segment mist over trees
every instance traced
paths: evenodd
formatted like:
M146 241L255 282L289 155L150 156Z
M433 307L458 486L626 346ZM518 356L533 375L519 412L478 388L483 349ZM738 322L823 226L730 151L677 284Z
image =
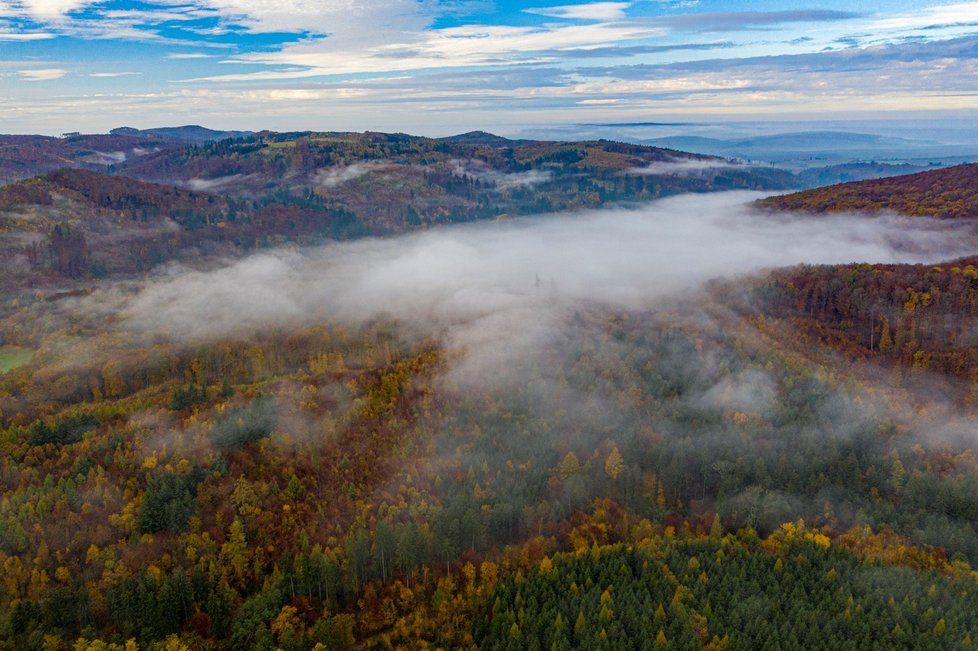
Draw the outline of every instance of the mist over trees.
M0 649L556 649L969 647L977 633L978 513L973 322L978 314L975 232L969 221L757 212L754 194L730 193L674 197L657 203L436 229L414 203L417 234L361 239L377 225L345 203L352 241L300 248L266 246L250 256L214 254L206 265L152 263L139 270L92 272L111 222L179 251L207 249L205 233L240 234L238 224L315 213L341 196L276 189L245 199L268 170L307 176L328 189L372 182L403 192L418 171L390 173L391 157L443 157L423 177L477 207L490 189L520 203L547 186L579 208L595 205L576 173L603 164L600 180L647 190L674 160L645 160L641 183L619 171L650 151L614 143L560 146L494 141L485 133L438 142L377 134L339 140L282 134L169 149L132 159L130 173L189 174L184 188L127 179L102 184L94 172L67 171L0 190L11 230L24 206L98 205L100 213L80 231L69 219L20 232L37 273L60 276L49 294L12 287L0 319L11 368L0 376ZM681 170L710 185L694 160Z

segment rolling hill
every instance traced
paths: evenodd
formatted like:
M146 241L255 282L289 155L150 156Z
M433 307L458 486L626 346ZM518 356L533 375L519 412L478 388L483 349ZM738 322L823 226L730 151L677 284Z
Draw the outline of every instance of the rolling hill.
M187 125L176 127L164 127L144 129L138 129L130 127L121 127L113 129L108 133L112 135L143 137L156 137L171 140L177 140L195 143L203 143L227 139L246 138L254 133L249 131L222 131L210 129L197 125Z
M968 257L928 265L855 263L779 269L752 280L739 308L745 313L762 315L771 333L779 333L784 342L801 341L812 351L832 351L848 360L870 360L892 369L891 382L937 382L950 400L978 406L978 342L974 334L978 325L978 257ZM820 215L836 213L896 213L920 219L978 220L978 164L969 164L898 177L840 184L764 199L757 204L767 211L791 211ZM728 287L717 295L734 296L738 293Z
M729 167L718 159L641 146L599 141L564 143L510 140L477 132L444 139L430 139L397 134L264 134L192 145L151 137L156 145L110 167L86 163L81 148L146 144L134 135L113 135L96 138L33 139L29 150L49 156L32 164L34 168L61 167L42 176L0 186L0 249L7 278L2 293L6 296L109 275L140 273L171 259L206 261L209 256L233 255L286 242L309 244L368 236L385 236L444 224L588 208L647 200L673 194L731 189L774 189L791 187L791 176L778 170ZM75 154L54 157L59 150Z
M907 215L943 218L978 218L978 164L968 164L902 176L834 185L766 199L760 205L774 209L797 210L815 213L827 213L847 211L877 212L890 211Z
M0 185L35 176L58 168L67 167L94 170L104 170L113 165L157 151L174 143L154 136L131 135L84 135L78 134L60 138L36 135L0 135Z

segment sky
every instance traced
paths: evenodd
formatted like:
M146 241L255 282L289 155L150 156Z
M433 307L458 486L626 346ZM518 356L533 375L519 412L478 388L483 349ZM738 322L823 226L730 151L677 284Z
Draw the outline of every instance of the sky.
M114 127L195 124L224 129L400 131L435 136L481 129L507 134L539 126L605 123L833 119L918 119L978 122L978 2L919 0L825 0L654 0L579 2L564 0L109 0L0 0L0 133L102 132Z

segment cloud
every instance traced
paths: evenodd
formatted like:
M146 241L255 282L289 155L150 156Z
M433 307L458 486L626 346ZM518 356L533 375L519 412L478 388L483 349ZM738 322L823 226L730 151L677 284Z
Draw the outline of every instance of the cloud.
M201 178L192 178L176 184L194 191L208 192L212 192L225 189L229 186L241 183L246 183L257 178L255 174L236 174L227 176L209 179Z
M55 34L48 32L18 32L0 31L0 41L18 41L23 42L44 40L48 40L56 37Z
M208 76L196 81L237 81L367 73L392 74L397 71L415 71L423 69L481 66L500 66L543 62L555 59L553 52L561 49L605 46L609 43L661 36L665 31L660 27L639 23L596 23L590 24L531 26L481 25L466 25L441 29L389 35L380 42L374 37L357 44L334 36L286 45L280 51L244 54L233 59L240 62L292 67L281 72L271 71Z
M941 42L852 48L827 52L729 59L711 59L659 65L649 65L579 68L578 72L582 78L609 78L617 80L608 84L607 92L619 96L632 85L648 85L650 80L662 80L665 86L678 86L683 79L693 93L702 88L726 92L732 102L740 96L744 101L774 107L774 102L761 101L778 95L785 104L803 110L805 101L810 104L807 110L832 109L832 103L844 102L852 108L873 106L899 108L901 101L912 101L920 109L942 100L950 104L973 105L974 78L978 70L978 44L972 39L955 39ZM716 103L718 95L711 95Z
M98 78L110 78L130 76L137 76L143 73L139 72L130 71L126 72L107 72L91 73L87 76Z
M739 168L743 169L745 166L731 161L717 160L676 159L664 161L656 161L642 167L635 167L628 169L626 173L631 175L652 176L689 176L696 175L702 172L719 169Z
M524 12L550 17L574 20L605 21L619 20L625 17L625 11L634 3L628 2L596 2L586 4L524 9Z
M178 6L156 10L140 10L136 9L116 10L106 10L99 13L100 20L117 21L121 23L136 25L157 25L163 23L197 21L202 19L215 18L220 15L211 9L197 9L187 6Z
M101 309L119 299L127 327L165 337L209 338L249 333L255 329L329 321L354 324L377 318L391 318L442 335L448 344L465 349L483 347L494 352L499 345L521 354L525 343L543 335L577 305L591 303L624 310L654 307L675 294L692 291L708 279L797 263L896 262L935 261L973 251L976 238L967 225L942 221L888 217L756 215L748 205L755 192L675 197L633 210L608 210L437 230L396 238L359 241L300 251L289 249L251 256L210 273L176 268L132 297L112 299L101 293L90 298Z
M96 151L82 158L84 161L92 164L105 165L110 165L122 163L128 158L128 154L123 151L104 152Z
M913 29L928 28L934 26L957 25L978 25L978 2L965 2L933 7L927 7L912 13L903 13L878 20L870 24L870 29L875 30Z
M560 57L570 59L611 57L618 58L629 57L652 54L660 54L687 51L704 51L737 47L733 41L717 41L705 43L677 43L665 45L638 45L632 46L616 45L600 46L581 48L564 48L559 50L541 51L539 55L545 58L551 58Z
M27 16L40 21L61 21L70 11L75 11L93 3L93 0L0 0L0 16Z
M33 69L19 70L18 73L25 81L47 81L60 79L66 75L68 71L63 69L53 68L45 69Z
M509 65L477 70L452 68L435 73L319 81L306 80L283 84L169 86L165 89L98 94L59 91L57 96L0 96L0 121L11 129L59 133L65 130L64 115L86 116L80 130L112 128L138 114L153 122L180 120L192 123L209 120L240 128L409 131L430 135L448 135L479 127L511 133L531 125L592 122L685 121L693 114L697 122L718 115L806 114L817 119L871 112L874 119L881 111L904 112L932 110L946 116L949 111L975 111L978 105L974 80L978 74L978 43L971 37L950 40L776 56L713 58L652 65L589 65L568 69L552 65Z
M850 20L860 17L860 14L845 11L823 10L787 10L766 12L756 11L697 13L655 18L651 19L656 23L680 30L692 30L704 32L717 32L734 31L794 23L824 22Z
M205 59L212 58L213 55L201 53L173 53L166 55L166 59L182 60L199 59Z
M421 3L408 0L286 0L279 2L255 2L251 0L199 0L197 5L211 9L221 14L225 21L238 25L253 33L273 33L277 32L329 34L348 42L350 37L358 34L366 42L377 43L377 35L400 31L420 30L431 24L437 9L437 3Z
M364 162L366 163L356 163L352 165L320 169L314 176L314 183L326 189L334 189L343 184L361 177L369 173L381 171L392 166L384 163Z
M502 173L492 169L484 161L476 160L469 160L465 161L455 160L452 164L452 174L458 177L469 177L485 183L490 183L501 189L505 189L517 187L531 187L551 180L553 174L548 170L528 170L524 172L508 173Z

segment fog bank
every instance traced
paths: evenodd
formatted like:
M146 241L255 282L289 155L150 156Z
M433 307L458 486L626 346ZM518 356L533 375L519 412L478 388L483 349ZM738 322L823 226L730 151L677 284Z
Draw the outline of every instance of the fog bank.
M328 321L354 323L385 316L466 340L532 335L569 307L582 302L598 302L615 309L641 309L675 293L690 291L712 278L801 263L896 262L934 262L971 253L978 238L970 224L892 216L804 216L757 214L750 205L760 194L740 192L682 196L658 201L633 210L617 209L443 228L397 238L364 240L304 250L282 249L253 255L212 272L190 271L175 265L136 295L122 309L127 327L180 339L244 334L257 328Z

